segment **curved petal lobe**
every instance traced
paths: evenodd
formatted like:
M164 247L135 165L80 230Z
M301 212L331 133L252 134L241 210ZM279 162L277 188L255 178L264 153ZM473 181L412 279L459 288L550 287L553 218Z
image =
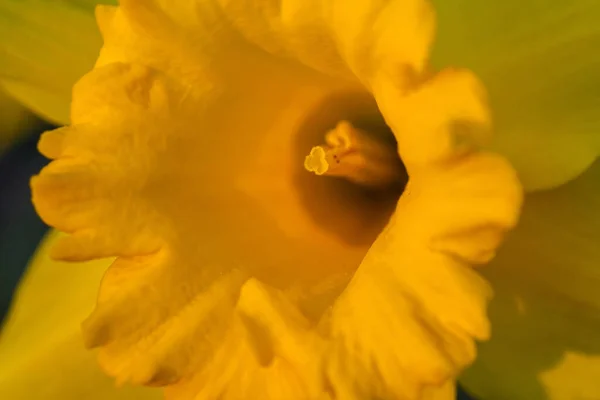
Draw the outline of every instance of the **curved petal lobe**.
M558 1L549 0L535 1L508 0L503 1L453 0L433 0L438 15L439 29L436 43L433 49L432 59L435 66L459 65L474 70L488 90L497 132L492 146L507 157L516 168L526 189L533 190L553 188L575 178L588 168L600 155L600 39L600 2L593 0Z

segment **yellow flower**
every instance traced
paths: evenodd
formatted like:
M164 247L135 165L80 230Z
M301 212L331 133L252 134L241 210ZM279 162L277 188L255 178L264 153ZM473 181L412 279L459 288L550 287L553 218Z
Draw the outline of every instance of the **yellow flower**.
M99 8L98 19L106 42L95 68L75 88L70 127L45 134L39 149L56 160L32 182L36 207L46 222L71 234L53 250L58 259L77 261L117 256L104 279L97 308L83 326L87 344L100 347L100 365L120 381L167 387L167 396L175 398L419 398L453 398L453 380L475 357L474 340L486 339L490 332L484 308L491 292L488 284L468 266L490 261L505 231L515 225L520 203L519 183L507 162L482 149L490 144L490 118L484 90L498 88L485 80L495 71L448 69L442 52L431 57L436 69L428 70L427 61L435 25L432 9L425 1L353 2L297 2L205 1L166 8L159 2L129 1L116 8ZM571 148L593 154L558 178L560 183L579 174L597 157L596 137L585 134ZM410 179L399 199L393 187L404 184L395 145ZM345 181L309 175L302 164L318 173L342 176ZM553 187L557 179L545 179L530 186ZM444 12L455 12L441 7L438 20L444 33ZM518 169L523 179L534 181L525 167ZM547 178L548 164L541 163L542 175ZM492 89L492 106L500 99Z
M78 261L117 256L104 278L96 311L83 323L87 346L100 347L100 364L120 382L167 387L167 396L177 398L405 398L454 397L454 378L475 356L475 342L490 335L485 309L491 290L469 266L491 260L504 232L515 225L521 198L517 177L506 161L481 149L490 140L490 119L483 88L472 73L458 68L426 73L427 56L435 25L433 11L425 1L361 2L349 7L340 3L306 3L200 2L162 9L157 2L123 1L118 8L102 7L96 12L105 43L94 69L75 85L70 126L43 135L39 150L55 160L32 181L34 203L45 222L71 234L53 248L56 259ZM348 182L310 175L301 168L312 146L326 154L328 172L347 178ZM403 185L399 155L410 177L399 200L387 186ZM378 191L370 194L364 186L375 186ZM378 109L392 132L388 134Z

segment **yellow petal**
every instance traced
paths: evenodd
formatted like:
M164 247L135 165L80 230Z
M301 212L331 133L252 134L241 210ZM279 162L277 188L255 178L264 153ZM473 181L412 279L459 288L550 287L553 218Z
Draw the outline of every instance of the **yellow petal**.
M447 1L433 0L438 16L439 24L438 39L432 53L432 59L435 66L459 65L472 69L480 78L488 90L497 132L493 147L507 156L520 173L521 180L527 189L535 190L555 187L577 177L591 165L600 154L600 119L599 114L600 72L600 24L600 2L587 0L579 0L562 2L509 0L489 2L474 0Z
M105 376L98 366L93 353L86 350L81 339L80 326L81 321L95 305L98 284L111 260L100 260L82 264L69 264L50 260L47 252L61 236L53 231L43 242L32 262L18 290L10 315L4 326L0 340L0 397L5 399L24 400L36 399L95 400L130 399L140 400L161 399L161 393L155 390L126 387L117 389L113 381Z
M220 398L226 400L236 400L242 398L281 399L329 399L328 394L322 390L321 355L325 342L311 327L310 321L304 316L282 291L266 285L254 279L250 279L242 287L235 315L225 318L230 327L219 350L208 367L197 373L190 379L185 379L172 388L167 389L166 394L168 399L194 398L199 400Z
M229 20L246 38L269 52L293 58L317 70L355 80L359 79L369 87L372 77L382 69L395 73L404 73L403 68L418 75L424 69L435 30L435 16L428 2L421 0L398 1L392 0L359 0L349 3L343 0L277 0L270 2L219 0Z
M598 289L600 281L600 164L596 163L579 178L560 188L527 196L521 221L498 254L498 258L483 271L498 293L490 307L490 318L494 327L491 341L481 345L478 360L465 376L463 382L470 391L484 399L540 400L593 399L600 397L600 341L600 297Z
M101 42L94 19L93 10L96 3L108 3L113 1L72 0L55 2L33 1L3 1L0 5L0 81L8 93L42 117L56 124L65 124L69 122L69 108L72 86L83 74L91 68L101 46Z

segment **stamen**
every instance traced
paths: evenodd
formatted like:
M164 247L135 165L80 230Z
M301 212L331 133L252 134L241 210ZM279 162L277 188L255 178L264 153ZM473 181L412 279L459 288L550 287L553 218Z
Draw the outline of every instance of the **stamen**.
M305 169L318 175L341 177L363 186L378 188L385 188L402 182L405 178L405 172L395 146L390 145L374 135L354 127L348 121L341 121L334 129L326 133L325 138L326 144L318 146L312 148L310 153L305 159L304 165Z

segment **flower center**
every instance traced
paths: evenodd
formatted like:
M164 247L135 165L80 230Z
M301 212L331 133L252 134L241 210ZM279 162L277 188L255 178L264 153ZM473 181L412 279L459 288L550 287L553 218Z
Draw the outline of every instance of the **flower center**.
M397 143L394 135L381 114L377 104L371 94L361 90L343 88L326 95L306 108L301 121L295 129L293 151L289 160L293 173L294 195L300 203L304 217L320 232L343 248L360 253L356 256L361 258L388 222L403 191L408 178L404 165L399 156Z
M305 159L304 166L307 171L313 172L317 175L324 175L344 178L351 182L368 188L379 189L384 189L396 186L405 181L406 173L395 147L387 143L383 139L355 127L350 122L343 120L334 128L325 134L325 144L312 148L309 155Z

